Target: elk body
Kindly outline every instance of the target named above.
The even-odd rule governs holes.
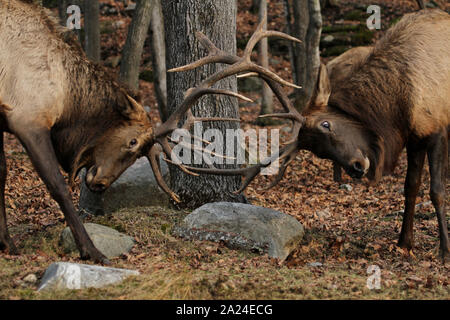
[[[445,204],[445,192],[448,163],[448,139],[450,127],[450,15],[440,10],[424,10],[416,13],[408,14],[381,39],[367,57],[353,67],[347,77],[333,87],[330,83],[325,66],[321,68],[315,96],[311,104],[304,113],[305,121],[299,135],[299,147],[310,150],[320,157],[331,159],[341,165],[351,177],[360,178],[366,174],[370,179],[378,181],[383,174],[392,172],[401,151],[406,147],[408,156],[408,169],[405,184],[405,208],[399,246],[410,249],[413,247],[413,220],[416,198],[420,185],[425,156],[428,155],[431,179],[431,197],[438,219],[441,249],[444,257],[450,256]]]
[[[258,69],[243,68],[264,79],[274,91],[287,113],[269,115],[293,120],[293,137],[278,154],[255,166],[236,170],[216,169],[191,169],[197,172],[220,174],[240,174],[245,177],[240,192],[265,168],[277,158],[281,159],[281,169],[271,186],[280,181],[288,165],[295,157],[296,151],[303,149],[310,150],[319,157],[330,159],[344,168],[349,175],[355,178],[366,177],[377,182],[384,174],[392,172],[402,150],[406,147],[408,156],[408,169],[405,184],[405,206],[403,223],[399,243],[400,247],[411,249],[413,245],[413,218],[416,198],[420,185],[425,156],[428,156],[431,179],[431,198],[436,211],[439,228],[441,253],[446,261],[449,257],[450,251],[445,206],[445,183],[448,166],[448,141],[450,126],[450,15],[440,10],[424,10],[405,16],[381,38],[367,56],[354,65],[343,79],[332,86],[325,66],[321,65],[315,93],[309,106],[300,115],[277,83],[277,79]],[[236,63],[235,74],[243,71],[237,61],[217,58],[208,62]],[[255,34],[263,33],[261,24]]]
[[[158,183],[177,202],[177,197],[164,182],[159,169],[159,154],[164,153],[169,160],[172,147],[166,135],[175,130],[180,119],[190,108],[192,104],[184,104],[163,124],[157,128],[153,128],[148,115],[142,106],[133,99],[125,89],[113,80],[103,68],[89,61],[81,50],[69,40],[64,41],[64,29],[59,27],[57,21],[48,15],[45,10],[20,0],[0,1],[0,129],[1,133],[0,164],[0,250],[5,249],[12,253],[18,252],[7,231],[4,194],[6,175],[6,164],[3,146],[3,132],[9,132],[15,135],[25,147],[32,162],[53,197],[58,203],[74,236],[82,258],[90,258],[98,262],[108,262],[101,252],[95,248],[74,208],[67,186],[59,169],[60,165],[69,175],[72,183],[81,168],[87,168],[85,183],[94,192],[104,191],[139,157],[148,156]],[[239,96],[231,92],[216,90],[215,93]],[[192,114],[187,116],[192,121]]]

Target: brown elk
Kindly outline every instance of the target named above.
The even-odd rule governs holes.
[[[360,178],[366,175],[371,180],[378,181],[384,174],[392,171],[402,150],[406,146],[408,158],[408,167],[405,185],[405,206],[403,223],[399,241],[399,247],[411,249],[413,245],[413,220],[416,198],[420,185],[425,156],[428,155],[431,179],[431,199],[436,210],[440,237],[440,247],[444,261],[450,257],[450,251],[445,206],[445,183],[448,165],[448,141],[450,126],[450,15],[440,10],[423,10],[416,13],[407,14],[380,39],[368,56],[352,68],[349,76],[331,89],[326,67],[321,65],[315,93],[310,104],[302,114],[298,113],[278,85],[260,69],[246,67],[236,58],[218,58],[209,62],[235,63],[227,75],[247,71],[255,72],[269,84],[287,112],[273,115],[293,120],[293,138],[278,154],[255,166],[236,170],[216,169],[191,169],[200,173],[229,174],[240,174],[246,177],[239,192],[246,188],[255,176],[277,158],[281,159],[281,169],[271,185],[278,183],[282,178],[288,163],[294,159],[296,151],[307,148],[319,157],[333,160],[343,167],[351,177]],[[261,24],[256,33],[262,33]]]
[[[130,96],[127,90],[113,80],[103,68],[89,61],[80,49],[65,35],[66,29],[59,27],[57,21],[45,10],[21,0],[9,0],[0,2],[0,125],[0,249],[7,250],[11,253],[18,252],[8,233],[6,221],[5,198],[6,163],[3,147],[3,132],[9,132],[15,135],[25,147],[32,162],[53,197],[58,203],[74,236],[82,258],[90,258],[98,262],[108,263],[104,255],[95,248],[74,208],[67,186],[59,169],[59,165],[70,174],[70,181],[73,182],[81,168],[87,168],[85,183],[94,192],[104,191],[138,158],[144,156],[148,157],[158,183],[174,200],[179,200],[164,182],[159,169],[159,156],[162,152],[170,160],[172,146],[167,135],[177,128],[179,120],[187,113],[188,117],[185,127],[189,126],[195,119],[189,111],[192,103],[185,103],[161,126],[154,128],[144,108]],[[235,93],[223,90],[196,90],[193,94],[196,98],[207,93],[214,93],[242,97]],[[193,173],[179,165],[187,173]]]
[[[350,49],[345,52],[337,57],[333,59],[326,64],[331,90],[348,77],[354,65],[361,63],[368,56],[372,49],[372,47],[356,47],[351,49]],[[333,173],[334,181],[340,182],[342,178],[342,168],[334,161],[333,168]]]

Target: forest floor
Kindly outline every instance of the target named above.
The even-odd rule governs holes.
[[[48,266],[53,262],[62,261],[82,262],[76,254],[69,255],[64,253],[58,243],[60,233],[65,226],[62,213],[35,172],[24,150],[13,136],[6,135],[5,141],[8,169],[6,200],[10,232],[21,251],[21,255],[13,256],[0,252],[0,299],[450,299],[450,266],[444,266],[438,256],[439,239],[437,222],[429,197],[429,179],[428,168],[424,172],[423,181],[417,201],[420,205],[415,216],[415,249],[409,252],[399,249],[396,244],[402,222],[403,186],[406,169],[406,159],[403,153],[393,174],[385,177],[377,185],[371,185],[366,181],[356,182],[344,175],[342,183],[352,186],[352,191],[341,189],[339,183],[334,182],[331,162],[319,159],[308,152],[300,152],[288,169],[283,180],[269,192],[262,189],[269,182],[263,177],[258,177],[245,192],[252,204],[272,208],[292,215],[305,226],[306,235],[295,251],[283,262],[263,256],[228,249],[220,244],[205,242],[188,242],[171,236],[171,228],[189,212],[159,207],[152,207],[123,210],[101,217],[88,217],[88,221],[106,225],[133,236],[138,243],[131,253],[112,260],[113,267],[139,270],[141,275],[127,280],[121,284],[105,288],[73,291],[36,292],[37,284],[23,281],[28,274],[36,274],[39,280]],[[129,17],[124,16],[103,16],[102,20],[126,22],[112,34],[102,34],[103,59],[118,54],[125,40]],[[341,9],[325,9],[324,14],[324,26],[331,26],[342,20],[345,25],[361,23],[361,15],[350,14],[360,1],[343,1]],[[405,13],[416,10],[415,1],[409,0],[379,1],[371,0],[369,4],[381,4],[386,20],[394,22]],[[249,11],[251,0],[239,1],[238,39],[248,39],[256,25],[256,16]],[[269,6],[269,27],[283,31],[283,2],[271,0]],[[151,105],[155,123],[159,121],[152,83],[141,81],[141,90],[146,105]],[[244,128],[253,126],[260,108],[255,104],[241,105],[240,110]],[[273,66],[274,70],[287,79],[291,79],[288,55],[280,52],[271,56],[280,62]],[[381,289],[367,289],[368,269],[373,264],[381,269]],[[370,41],[377,39],[390,24],[383,24],[383,30],[375,31]],[[74,203],[78,202],[79,188],[75,187],[72,191]],[[147,47],[142,70],[150,59]],[[450,5],[445,1],[435,2],[450,10]],[[251,97],[257,98],[257,93],[250,93]]]

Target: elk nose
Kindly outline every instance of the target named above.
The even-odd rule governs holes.
[[[364,173],[364,169],[363,164],[359,161],[355,161],[353,164],[353,168],[356,172],[360,173]]]

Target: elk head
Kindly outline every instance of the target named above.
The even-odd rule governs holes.
[[[236,193],[242,192],[259,173],[278,159],[281,163],[279,172],[268,188],[273,187],[281,180],[290,162],[294,159],[297,152],[302,149],[308,149],[320,157],[335,160],[344,167],[351,176],[359,178],[368,173],[371,164],[370,155],[370,147],[368,143],[370,134],[359,124],[348,117],[335,111],[328,104],[331,91],[329,80],[325,66],[321,65],[315,92],[311,104],[302,115],[294,107],[286,94],[282,89],[281,84],[296,88],[300,88],[282,79],[267,69],[255,64],[250,60],[251,52],[258,41],[265,37],[276,36],[298,42],[299,40],[288,35],[274,31],[264,31],[264,18],[249,41],[242,57],[228,55],[219,50],[203,34],[196,34],[200,41],[209,51],[209,56],[187,66],[175,69],[174,71],[179,71],[192,69],[208,63],[222,63],[229,64],[229,67],[211,77],[215,81],[236,74],[240,77],[257,76],[263,79],[270,87],[286,112],[260,116],[264,117],[275,117],[287,119],[293,121],[292,137],[278,153],[254,166],[238,169],[199,168],[186,167],[189,170],[199,173],[230,175],[241,175],[245,178],[240,188]]]
[[[115,107],[120,119],[115,118],[107,121],[109,129],[102,133],[102,135],[92,141],[80,151],[72,166],[70,181],[73,182],[79,171],[83,167],[87,169],[85,181],[89,189],[94,192],[103,192],[130,166],[139,158],[144,156],[148,158],[158,184],[176,203],[180,201],[177,195],[168,187],[163,178],[159,166],[160,157],[162,153],[165,161],[175,164],[186,173],[193,175],[199,175],[187,169],[178,159],[172,159],[172,149],[174,145],[169,136],[178,126],[181,119],[186,116],[186,120],[182,128],[187,130],[197,121],[241,121],[237,119],[217,118],[195,118],[190,109],[201,96],[211,93],[228,95],[252,101],[231,91],[203,87],[188,91],[184,101],[165,123],[156,128],[152,125],[150,116],[143,107],[123,90],[117,93],[118,101]],[[209,152],[202,148],[192,145],[195,152]]]
[[[331,87],[327,72],[327,68],[322,64],[320,67],[317,84],[313,95],[310,104],[303,113],[305,120],[299,135],[299,148],[311,151],[319,157],[333,160],[343,167],[350,176],[354,178],[360,178],[369,172],[371,162],[369,158],[371,151],[370,145],[368,141],[371,141],[369,132],[362,126],[360,122],[355,121],[350,117],[336,111],[334,107],[329,105],[329,100],[331,93]]]

